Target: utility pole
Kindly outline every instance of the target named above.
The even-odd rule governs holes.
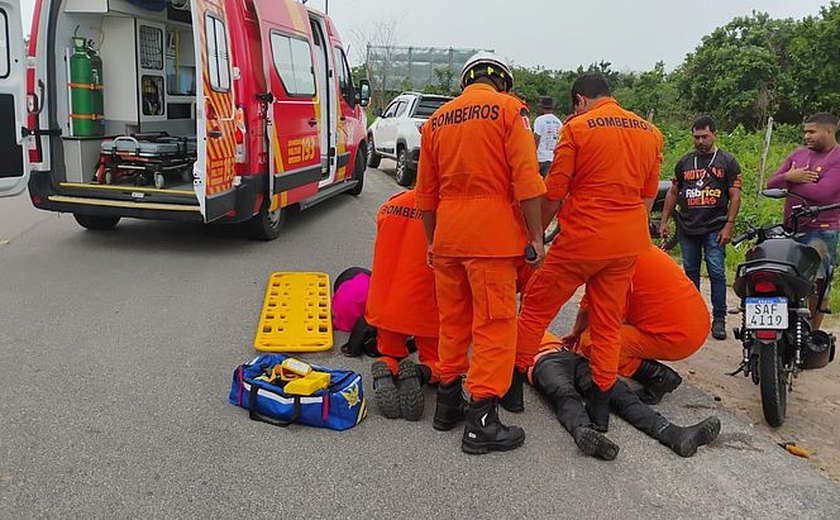
[[[760,194],[764,187],[767,156],[768,156],[769,150],[771,144],[773,132],[774,120],[772,116],[768,117],[764,146],[759,167],[759,176],[756,188],[756,193],[755,198],[757,203]]]

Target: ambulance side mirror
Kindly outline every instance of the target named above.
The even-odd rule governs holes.
[[[371,94],[371,89],[369,81],[366,79],[362,79],[359,83],[356,96],[356,102],[363,107],[365,107],[369,105]]]

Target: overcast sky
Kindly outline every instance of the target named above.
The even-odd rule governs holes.
[[[371,29],[375,22],[396,23],[398,42],[404,45],[495,49],[520,65],[553,68],[573,68],[602,60],[610,61],[617,70],[647,70],[661,59],[670,70],[680,64],[686,54],[694,49],[703,36],[737,16],[749,14],[753,10],[765,11],[778,18],[787,17],[799,18],[819,12],[819,6],[828,4],[829,0],[591,0],[587,1],[543,0],[329,0],[331,14],[346,41],[355,41],[351,34]],[[34,0],[21,0],[24,19],[29,20]],[[326,0],[309,0],[314,6],[322,8]]]

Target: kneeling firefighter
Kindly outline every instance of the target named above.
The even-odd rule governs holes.
[[[521,428],[504,426],[498,418],[498,401],[507,391],[511,381],[516,349],[516,269],[528,245],[534,249],[528,260],[537,267],[544,259],[540,209],[545,187],[539,172],[534,141],[530,132],[527,107],[509,93],[514,82],[510,67],[495,54],[481,52],[469,59],[460,74],[461,95],[438,109],[423,127],[416,199],[426,233],[428,262],[434,269],[440,320],[439,365],[440,383],[438,387],[434,424],[437,430],[450,430],[465,418],[462,450],[471,454],[514,449],[524,442],[525,434]],[[461,378],[472,399],[464,412]],[[467,357],[472,344],[472,358]]]
[[[375,400],[384,417],[418,420],[422,417],[424,405],[423,384],[437,382],[438,344],[439,321],[435,292],[434,272],[426,263],[425,236],[419,213],[415,206],[415,191],[409,190],[392,197],[380,207],[377,218],[377,233],[374,246],[373,265],[365,314],[366,323],[376,328],[376,351],[382,357],[371,365]],[[420,363],[416,364],[410,360],[407,342],[410,337],[414,338]]]
[[[637,258],[623,322],[619,334],[619,375],[634,379],[643,385],[639,395],[646,404],[658,404],[664,395],[675,389],[683,382],[679,374],[658,360],[676,361],[688,358],[703,346],[710,330],[708,308],[702,296],[677,263],[666,253],[653,245]],[[572,333],[565,338],[568,347],[576,346],[576,351],[590,358],[593,343],[589,323],[588,297],[583,298]],[[530,362],[517,358],[517,365]]]

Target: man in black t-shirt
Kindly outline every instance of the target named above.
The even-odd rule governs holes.
[[[741,168],[734,156],[717,148],[715,122],[709,117],[704,116],[696,120],[692,127],[695,151],[681,158],[675,166],[675,177],[664,203],[660,236],[665,240],[668,235],[668,221],[676,205],[681,206],[678,220],[683,263],[686,274],[699,289],[701,256],[705,255],[706,264],[711,282],[713,315],[712,334],[715,339],[721,340],[726,338],[726,306],[725,245],[731,241],[734,224],[740,207]]]

